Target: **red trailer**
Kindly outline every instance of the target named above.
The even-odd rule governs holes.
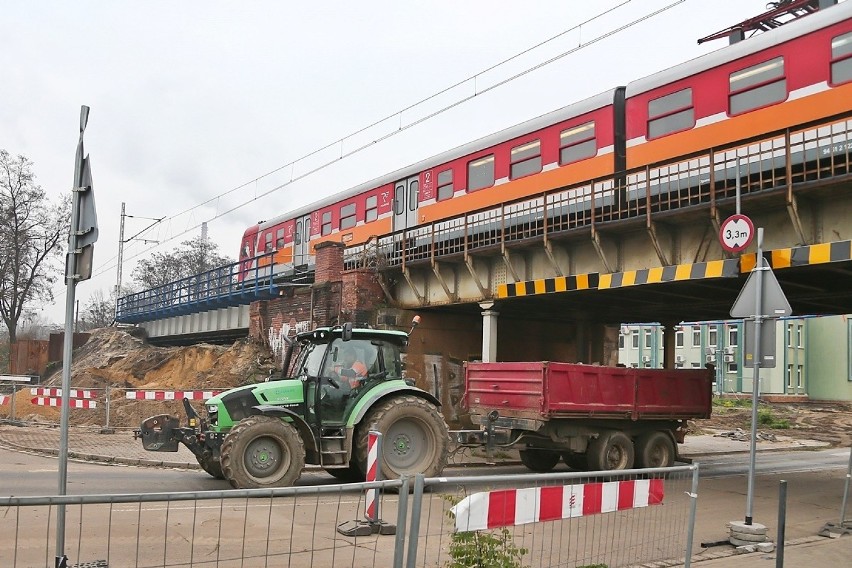
[[[473,420],[482,429],[475,431],[462,431],[457,434],[458,441],[465,445],[487,445],[490,451],[497,447],[519,448],[522,462],[533,471],[550,471],[562,457],[569,466],[579,469],[603,470],[670,466],[677,458],[677,443],[683,443],[688,419],[709,418],[711,412],[713,369],[687,370],[644,369],[549,362],[516,362],[510,363],[468,363],[465,368],[466,393],[465,402]]]

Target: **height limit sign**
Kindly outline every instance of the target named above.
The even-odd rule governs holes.
[[[720,231],[720,242],[724,250],[733,253],[739,252],[747,248],[754,238],[755,231],[753,223],[746,215],[736,214],[729,217],[721,224]]]

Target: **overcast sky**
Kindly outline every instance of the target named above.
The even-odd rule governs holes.
[[[33,160],[38,182],[53,199],[71,188],[80,106],[92,107],[84,142],[91,157],[100,234],[95,250],[95,277],[76,288],[81,307],[97,289],[107,296],[115,285],[121,203],[126,202],[125,239],[148,227],[148,218],[167,217],[148,234],[164,251],[200,234],[199,224],[208,220],[208,234],[228,256],[237,257],[241,233],[250,225],[390,172],[411,163],[726,45],[725,39],[698,46],[696,40],[765,11],[766,0],[632,0],[510,2],[501,0],[359,2],[328,0],[324,2],[124,1],[5,1],[0,22],[0,148]],[[609,10],[606,15],[516,59],[314,157],[265,176],[303,156]],[[292,184],[289,180],[450,104],[573,49],[569,55],[473,99]],[[125,245],[124,283],[152,245],[133,240]],[[63,323],[65,285],[56,288],[56,303],[42,311],[49,321]],[[582,49],[578,47],[672,3],[675,7]]]

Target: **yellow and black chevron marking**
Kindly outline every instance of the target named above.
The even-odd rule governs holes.
[[[500,299],[571,291],[595,289],[613,289],[645,284],[719,278],[732,278],[751,271],[755,267],[756,253],[751,253],[738,258],[612,273],[592,273],[563,277],[541,279],[500,285],[497,289],[496,297]],[[852,241],[835,242],[765,251],[764,255],[773,269],[778,269],[852,260]]]
[[[796,267],[852,260],[852,241],[843,241],[779,249],[765,252],[764,257],[773,269]],[[754,268],[756,261],[756,252],[741,256],[740,271],[744,273],[749,272]]]

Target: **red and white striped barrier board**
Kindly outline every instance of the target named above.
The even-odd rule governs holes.
[[[181,400],[184,398],[191,400],[206,400],[220,394],[223,390],[201,391],[171,391],[149,390],[128,390],[126,393],[126,399],[137,400],[157,400],[155,401]]]
[[[368,482],[380,480],[380,466],[378,460],[382,434],[379,432],[371,430],[368,434],[368,450],[366,480]],[[378,498],[379,488],[374,489],[367,489],[365,497],[365,517],[368,521],[375,522],[379,521],[379,515]]]
[[[62,399],[54,397],[35,397],[30,400],[32,404],[40,406],[61,407]],[[85,399],[69,399],[69,408],[82,409],[92,409],[97,408],[97,403],[95,400]]]
[[[452,508],[457,532],[470,531],[572,518],[661,504],[664,496],[664,483],[662,479],[638,480],[520,489],[502,490],[477,493],[467,497]]]
[[[73,399],[90,399],[97,398],[99,394],[97,390],[87,389],[69,389],[69,397]],[[31,388],[30,393],[35,396],[44,397],[62,397],[62,388]]]
[[[4,395],[0,395],[0,406],[6,405],[6,404],[10,402],[11,398],[10,396]]]

